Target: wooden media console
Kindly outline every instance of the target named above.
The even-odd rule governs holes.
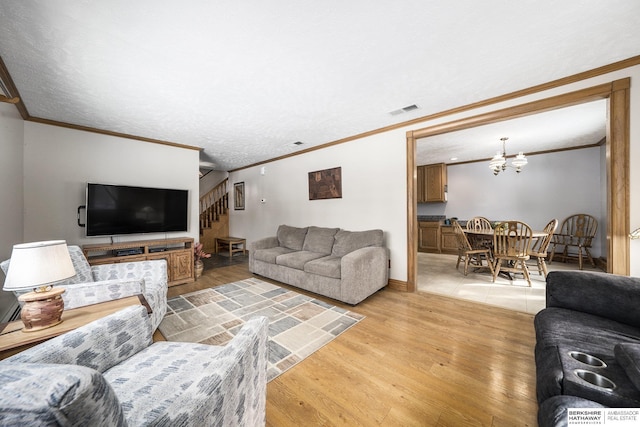
[[[179,238],[125,242],[109,244],[92,244],[83,246],[83,252],[90,265],[108,264],[124,262],[165,259],[167,263],[168,286],[173,286],[194,281],[194,238]]]

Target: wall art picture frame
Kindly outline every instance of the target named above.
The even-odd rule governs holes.
[[[337,167],[329,169],[321,170],[308,173],[309,193],[309,200],[318,200],[325,199],[342,198],[342,190],[341,167]]]
[[[245,189],[244,182],[234,183],[234,210],[245,210]]]

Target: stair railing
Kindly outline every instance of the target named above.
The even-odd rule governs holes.
[[[220,216],[228,211],[228,188],[229,184],[228,179],[225,179],[200,198],[200,229],[209,228],[213,222],[218,221]]]

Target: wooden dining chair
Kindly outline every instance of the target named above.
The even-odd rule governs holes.
[[[490,221],[486,218],[481,216],[477,216],[472,218],[467,221],[466,226],[467,231],[471,231],[480,233],[484,232],[493,233],[493,228]],[[487,249],[492,250],[492,239],[487,239],[486,236],[472,235],[473,236],[466,235],[469,241],[474,249]]]
[[[461,261],[464,261],[464,275],[467,276],[468,272],[468,268],[470,264],[475,268],[480,269],[488,269],[492,275],[494,274],[493,262],[491,258],[491,251],[487,248],[473,248],[469,242],[460,224],[456,221],[454,221],[453,225],[458,244],[458,257],[456,265],[457,270]],[[485,265],[483,262],[483,258],[486,263]]]
[[[532,242],[531,248],[529,251],[530,260],[535,260],[539,274],[544,276],[546,278],[548,271],[545,260],[547,256],[547,251],[555,231],[558,225],[558,219],[552,219],[545,227],[543,231],[548,234]]]
[[[552,240],[552,247],[549,262],[553,261],[555,256],[562,258],[564,262],[571,258],[577,258],[580,271],[583,267],[583,256],[586,255],[592,266],[596,266],[591,254],[590,249],[592,245],[592,241],[596,236],[598,224],[596,218],[587,214],[575,214],[566,218],[563,222],[559,233],[555,234]],[[557,246],[563,247],[561,253],[557,255]],[[572,249],[575,249],[575,253],[572,253]]]
[[[493,276],[494,283],[497,276],[500,272],[519,273],[523,274],[529,285],[531,286],[529,273],[526,262],[530,257],[529,253],[532,237],[532,228],[527,224],[520,221],[505,221],[498,224],[494,230],[494,250],[493,254],[495,261]]]
[[[493,229],[491,223],[486,217],[477,216],[472,218],[467,221],[466,226],[467,230],[480,231],[492,231]]]

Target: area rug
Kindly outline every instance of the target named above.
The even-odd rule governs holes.
[[[248,279],[202,290],[169,299],[167,314],[158,328],[167,341],[196,342],[215,345],[223,345],[232,339],[246,321],[254,316],[261,315],[269,318],[268,381],[272,380],[295,365],[363,319],[365,316],[328,304],[322,301],[258,279]]]

